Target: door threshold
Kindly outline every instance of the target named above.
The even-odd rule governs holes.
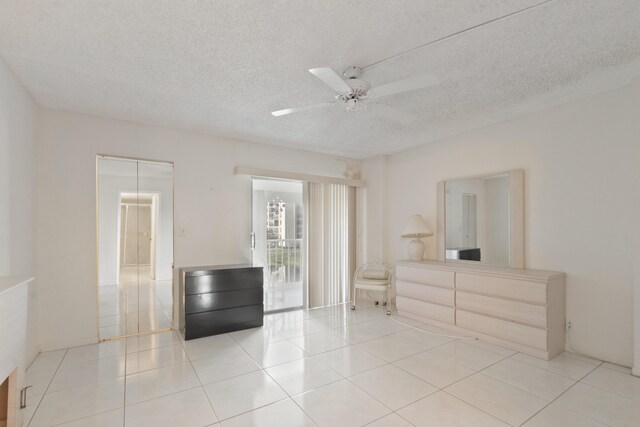
[[[286,312],[295,311],[303,309],[302,305],[299,306],[289,307],[278,309],[267,311],[264,312],[264,315],[281,313]]]
[[[99,342],[105,342],[123,339],[133,337],[152,334],[158,333],[167,332],[174,330],[172,327],[168,327],[170,328],[166,328],[149,331],[141,332],[133,334],[124,335],[105,338],[99,339]]]

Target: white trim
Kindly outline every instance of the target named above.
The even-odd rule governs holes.
[[[640,377],[640,224],[636,220],[634,230],[634,252],[635,252],[633,269],[634,273],[633,288],[633,322],[634,340],[633,367],[632,371],[633,375]],[[640,214],[640,195],[638,195],[636,199],[636,213]]]
[[[314,175],[301,173],[270,170],[266,169],[237,166],[234,169],[234,175],[247,175],[255,177],[274,178],[281,179],[320,183],[344,185],[352,187],[364,187],[364,182],[360,180]]]
[[[86,345],[93,344],[100,342],[98,336],[93,337],[87,337],[75,339],[67,340],[51,341],[45,342],[40,344],[40,351],[44,352]]]

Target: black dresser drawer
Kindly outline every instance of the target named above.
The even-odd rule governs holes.
[[[184,289],[185,295],[189,295],[242,289],[257,288],[262,288],[262,273],[261,269],[249,269],[245,270],[222,270],[214,274],[186,276]]]
[[[234,308],[191,314],[186,314],[185,319],[188,326],[184,332],[186,340],[204,337],[212,335],[250,328],[262,326],[263,322],[263,304]]]
[[[214,310],[218,310],[251,305],[263,304],[263,292],[261,287],[257,288],[245,289],[221,292],[208,293],[193,295],[185,295],[185,314],[190,314]]]

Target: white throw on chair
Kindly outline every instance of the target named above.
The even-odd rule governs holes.
[[[373,291],[384,292],[384,297],[383,306],[387,305],[389,301],[389,292],[392,276],[392,267],[382,262],[378,261],[365,264],[359,267],[354,274],[354,280],[353,278],[354,288],[353,301],[351,309],[356,310],[357,290]],[[391,311],[387,308],[387,314],[390,315]],[[376,306],[379,301],[375,301]]]

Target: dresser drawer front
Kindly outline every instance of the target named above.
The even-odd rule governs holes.
[[[262,304],[263,302],[263,292],[262,288],[253,288],[251,289],[245,289],[234,291],[220,292],[191,295],[185,295],[185,313],[189,314],[244,306]]]
[[[262,287],[263,274],[261,269],[248,269],[243,271],[225,270],[213,274],[194,276],[187,276],[185,279],[185,287],[184,291],[185,295],[235,290]]]
[[[399,312],[405,311],[418,316],[435,320],[451,324],[455,324],[455,309],[451,307],[447,307],[442,305],[434,304],[400,296],[398,296],[396,300],[396,306]]]
[[[454,279],[455,273],[451,271],[438,270],[436,269],[420,268],[398,265],[396,268],[396,279],[401,281],[415,283],[419,283],[434,286],[448,288],[454,288]]]
[[[500,277],[494,277],[464,273],[456,273],[456,289],[481,294],[542,304],[546,304],[547,300],[547,291],[545,283],[532,282],[523,280],[511,279]]]
[[[457,292],[456,298],[457,308],[476,313],[487,315],[543,328],[547,328],[547,308],[544,306],[490,297],[462,292]]]
[[[205,312],[186,315],[186,327],[184,332],[186,341],[187,340],[239,330],[263,326],[263,304]]]
[[[454,307],[455,298],[454,297],[454,290],[442,288],[421,284],[412,283],[396,280],[396,286],[397,294],[404,297],[413,298],[420,300]]]
[[[456,315],[456,322],[457,326],[473,331],[479,332],[519,344],[545,351],[547,350],[547,332],[546,330],[494,318],[461,310],[457,310]]]

